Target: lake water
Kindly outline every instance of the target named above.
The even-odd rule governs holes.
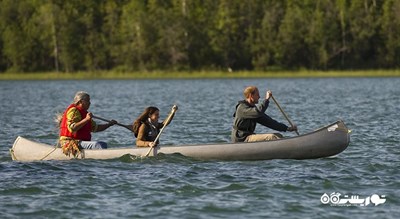
[[[400,78],[341,78],[337,79],[258,79],[184,80],[112,80],[66,81],[0,81],[0,218],[210,218],[397,218],[400,214],[400,97]],[[266,89],[270,89],[281,106],[298,127],[301,135],[340,119],[352,130],[350,146],[343,152],[332,158],[305,160],[226,161],[200,161],[177,155],[166,155],[152,158],[134,159],[127,157],[106,161],[88,160],[34,162],[13,162],[8,151],[18,135],[43,143],[54,144],[58,134],[53,118],[56,113],[62,112],[72,100],[76,91],[85,90],[91,94],[92,104],[90,110],[95,115],[127,124],[131,123],[148,105],[160,107],[161,118],[165,118],[175,103],[179,109],[172,123],[166,128],[161,137],[161,146],[223,142],[229,142],[232,116],[236,102],[242,99],[242,90],[249,85],[259,86],[261,95],[265,96]],[[93,139],[107,141],[110,148],[134,145],[134,136],[127,130],[117,125],[104,132],[93,134]],[[323,204],[320,197],[325,194],[340,193],[341,200],[355,196],[363,200],[386,200],[384,204],[362,206],[358,204],[347,205]],[[287,124],[277,107],[272,102],[267,112],[276,119]],[[258,125],[256,132],[260,133],[271,131]],[[284,133],[288,137],[294,133]]]

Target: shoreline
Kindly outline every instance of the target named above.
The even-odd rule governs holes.
[[[0,81],[13,80],[112,80],[127,79],[131,80],[138,79],[232,79],[255,78],[333,78],[360,77],[400,77],[400,70],[368,70],[346,71],[310,71],[303,70],[299,71],[269,71],[265,72],[259,71],[242,71],[234,72],[212,71],[196,71],[192,72],[186,71],[179,72],[165,71],[141,72],[117,72],[109,71],[87,72],[76,72],[72,73],[50,72],[26,73],[0,73]]]

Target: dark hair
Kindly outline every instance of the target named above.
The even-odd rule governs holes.
[[[160,111],[159,110],[157,107],[151,106],[149,107],[147,107],[141,115],[134,121],[133,126],[133,130],[135,137],[137,137],[141,124],[146,122],[150,116],[151,115],[155,113],[156,111]]]

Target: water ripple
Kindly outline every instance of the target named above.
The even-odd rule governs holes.
[[[355,218],[381,217],[386,218],[397,218],[400,203],[399,156],[400,103],[398,86],[400,78],[339,78],[335,79],[255,79],[225,80],[179,80],[45,81],[0,81],[0,112],[1,127],[0,132],[0,218],[208,218],[346,218],[350,215]],[[335,157],[320,159],[304,160],[235,161],[229,162],[196,160],[177,154],[146,158],[127,156],[110,160],[87,160],[28,162],[12,162],[8,150],[18,135],[53,145],[58,133],[52,121],[53,116],[71,102],[75,91],[85,89],[92,94],[92,111],[97,115],[129,125],[149,104],[161,108],[161,118],[165,118],[173,104],[179,104],[179,109],[173,121],[165,130],[161,138],[162,145],[180,145],[216,142],[229,142],[233,110],[236,102],[242,98],[242,89],[248,85],[257,85],[263,96],[266,89],[271,89],[284,110],[299,127],[300,133],[306,133],[338,119],[343,119],[352,131],[350,145],[345,151]],[[321,195],[338,192],[344,195],[358,195],[363,198],[375,194],[386,195],[386,203],[376,206],[355,206],[345,207],[325,205],[320,202]],[[110,147],[132,146],[135,140],[130,132],[120,127],[113,127],[106,131],[92,134],[94,139],[108,140]],[[268,113],[278,121],[287,122],[275,105],[271,103]],[[255,132],[268,132],[268,129],[258,126]],[[284,133],[288,136],[294,133]]]

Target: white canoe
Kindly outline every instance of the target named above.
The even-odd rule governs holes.
[[[258,160],[281,159],[312,159],[332,156],[338,154],[347,148],[350,141],[349,130],[341,120],[310,133],[299,136],[270,141],[246,143],[229,143],[217,144],[195,145],[169,146],[164,146],[156,148],[151,151],[150,156],[154,156],[158,154],[173,154],[177,153],[189,157],[205,160]],[[22,161],[61,160],[65,160],[74,159],[63,154],[61,148],[57,148],[53,146],[32,141],[19,136],[15,141],[10,151],[13,160]],[[133,156],[143,156],[149,153],[150,148],[125,147],[123,148],[97,150],[83,150],[81,154],[77,159],[114,159],[129,154]]]

